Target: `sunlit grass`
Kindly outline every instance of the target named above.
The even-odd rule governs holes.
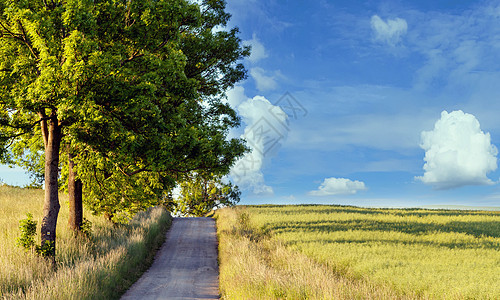
[[[46,261],[31,253],[27,253],[15,244],[19,233],[19,220],[26,218],[26,212],[32,213],[40,228],[43,203],[43,191],[2,186],[0,190],[0,298],[13,299],[117,299],[135,281],[151,262],[154,256],[154,252],[164,240],[164,234],[171,222],[171,217],[165,210],[158,208],[139,214],[127,225],[114,226],[101,217],[86,214],[85,218],[92,223],[92,238],[75,237],[67,225],[68,219],[67,196],[60,194],[61,210],[59,216],[57,230],[57,271],[54,272]]]
[[[464,298],[481,299],[500,299],[500,226],[500,213],[492,211],[468,211],[405,209],[370,209],[334,206],[252,206],[244,208],[255,226],[293,250],[303,254],[338,274],[348,278],[366,281],[389,287],[397,294],[415,295],[426,298],[441,299],[460,299]]]
[[[281,242],[273,238],[264,230],[259,229],[252,221],[253,217],[248,215],[245,209],[238,208],[234,209],[226,208],[216,212],[219,247],[220,277],[220,288],[223,299],[397,299],[416,299],[416,295],[409,293],[405,295],[396,292],[386,286],[372,283],[362,278],[355,278],[348,276],[343,272],[338,272],[325,264],[319,263],[301,253],[289,249]]]

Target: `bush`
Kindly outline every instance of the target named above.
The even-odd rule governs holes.
[[[35,247],[35,239],[37,226],[37,222],[33,220],[33,215],[30,213],[26,213],[27,218],[19,221],[19,228],[21,232],[20,236],[17,240],[17,245],[25,249],[27,252],[31,250]]]

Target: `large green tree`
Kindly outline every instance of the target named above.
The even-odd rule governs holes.
[[[229,16],[224,10],[224,1],[206,1],[200,6],[196,5],[190,15],[191,21],[190,26],[182,26],[176,29],[181,34],[167,44],[176,49],[175,54],[183,53],[177,61],[165,60],[163,48],[154,47],[126,65],[129,70],[103,82],[95,82],[94,86],[103,86],[96,104],[105,117],[89,128],[97,128],[99,132],[78,131],[77,136],[93,148],[79,159],[79,172],[86,183],[85,188],[87,202],[93,211],[105,213],[110,218],[121,212],[130,213],[161,202],[165,199],[164,192],[169,190],[187,173],[194,170],[208,170],[219,174],[226,173],[234,160],[244,149],[238,140],[225,141],[228,129],[238,125],[239,121],[233,110],[220,102],[226,90],[245,75],[242,65],[235,64],[236,60],[249,53],[247,49],[241,48],[237,30],[213,32],[216,26],[225,26]],[[133,16],[142,17],[145,6],[136,6]],[[135,101],[123,102],[122,98],[130,98],[132,94]],[[172,73],[172,62],[175,66],[176,73]],[[113,41],[118,42],[121,37],[115,37]],[[108,89],[114,85],[118,85],[117,89]],[[110,150],[107,145],[113,145]]]
[[[162,201],[162,195],[187,173],[202,169],[224,174],[245,148],[240,140],[226,140],[228,128],[238,125],[239,120],[233,110],[221,101],[225,90],[245,76],[244,68],[235,62],[248,53],[248,49],[242,48],[235,29],[228,31],[215,31],[214,27],[226,25],[229,15],[224,12],[224,1],[208,0],[198,4],[183,0],[74,0],[58,1],[32,0],[18,1],[0,0],[0,141],[2,160],[9,160],[5,148],[14,142],[18,161],[36,162],[36,157],[44,157],[45,202],[41,231],[42,245],[50,245],[50,256],[55,254],[56,227],[59,208],[58,191],[59,168],[63,165],[67,170],[71,203],[76,211],[82,190],[88,198],[88,204],[97,213],[133,212]],[[67,154],[65,164],[60,159],[62,153]],[[75,212],[75,227],[79,223]]]

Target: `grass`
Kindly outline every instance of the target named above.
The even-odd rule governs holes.
[[[336,206],[252,206],[221,210],[217,215],[219,229],[221,270],[221,291],[226,299],[247,299],[258,298],[281,299],[334,299],[357,298],[370,299],[407,298],[446,299],[500,299],[500,212],[487,211],[428,210],[422,209],[370,209]]]
[[[223,299],[389,299],[393,298],[410,299],[417,298],[413,295],[401,296],[386,286],[377,285],[362,279],[350,278],[331,269],[328,265],[320,263],[301,253],[291,250],[282,242],[272,237],[269,232],[253,224],[253,216],[249,215],[246,209],[241,208],[231,209],[227,208],[216,211],[217,227],[219,241],[220,289]]]
[[[67,196],[60,194],[61,209],[58,220],[56,257],[57,271],[52,270],[50,264],[32,253],[26,252],[15,244],[19,233],[19,220],[26,218],[26,213],[31,212],[40,227],[43,203],[43,190],[14,188],[0,185],[0,265],[0,298],[5,299],[118,299],[128,288],[148,267],[152,262],[155,252],[164,240],[166,231],[171,223],[171,215],[163,209],[155,208],[139,214],[127,225],[114,226],[101,217],[90,215],[85,216],[92,224],[92,234],[90,238],[74,236],[67,226],[68,214]]]

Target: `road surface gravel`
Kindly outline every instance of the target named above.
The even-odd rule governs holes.
[[[217,244],[215,220],[210,218],[174,218],[172,225],[167,233],[166,240],[158,252],[150,269],[122,296],[121,300],[142,299],[219,299],[218,277]]]

